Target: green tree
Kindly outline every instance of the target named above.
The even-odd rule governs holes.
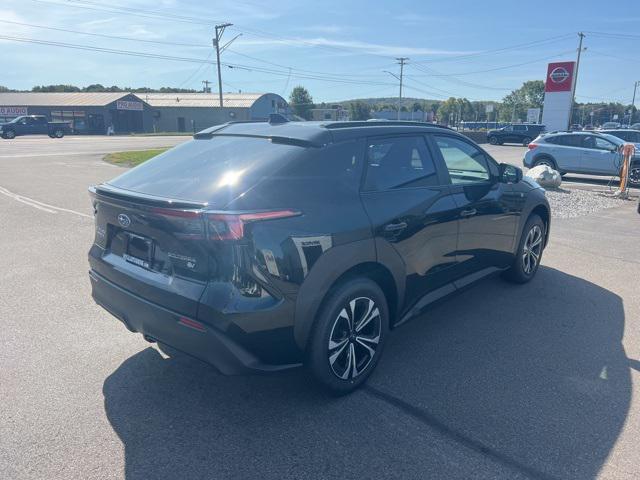
[[[443,124],[454,124],[458,109],[458,103],[456,98],[451,97],[441,103],[438,109],[438,114],[437,114],[439,122]]]
[[[290,95],[289,103],[295,114],[305,119],[310,120],[311,118],[311,110],[314,106],[312,97],[305,87],[301,86],[296,86],[292,91]]]
[[[79,92],[82,90],[78,87],[73,85],[67,85],[60,84],[56,85],[49,85],[35,86],[32,88],[32,92]]]
[[[351,120],[358,120],[362,121],[371,118],[371,109],[370,105],[364,102],[359,101],[349,103],[349,114]]]
[[[519,89],[513,91],[503,99],[500,111],[500,118],[504,121],[512,121],[525,120],[527,109],[532,108],[542,108],[544,100],[544,82],[540,80],[525,81]]]

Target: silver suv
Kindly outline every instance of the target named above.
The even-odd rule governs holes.
[[[528,145],[528,149],[523,160],[523,165],[529,168],[540,165],[548,165],[563,174],[568,173],[575,173],[595,175],[617,176],[620,171],[622,158],[619,152],[620,148],[625,142],[619,138],[612,135],[595,132],[555,132],[541,135]],[[636,153],[632,159],[630,175],[630,183],[640,186],[640,144],[636,144]]]

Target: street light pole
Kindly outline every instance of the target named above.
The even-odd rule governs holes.
[[[213,41],[216,49],[217,67],[218,84],[219,94],[219,105],[222,109],[223,105],[222,80],[221,72],[220,57],[220,41],[224,32],[227,27],[232,26],[232,23],[226,23],[215,26],[215,38]]]
[[[396,59],[400,65],[399,90],[399,95],[398,114],[397,119],[400,120],[400,112],[402,100],[403,78],[403,70],[405,63],[405,62],[410,59],[406,57],[398,57],[400,58],[396,58]]]

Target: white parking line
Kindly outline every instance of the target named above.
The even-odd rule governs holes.
[[[0,193],[6,196],[24,204],[48,213],[55,214],[62,212],[73,214],[86,218],[92,219],[92,216],[84,213],[73,210],[55,206],[42,202],[36,200],[31,198],[16,194],[3,187],[0,187]]]

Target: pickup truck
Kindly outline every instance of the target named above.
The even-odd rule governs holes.
[[[45,116],[41,115],[30,115],[28,116],[20,116],[7,123],[0,124],[0,135],[5,139],[12,139],[18,136],[27,135],[46,134],[53,138],[62,138],[67,133],[71,131],[69,123],[63,122],[49,122]]]

